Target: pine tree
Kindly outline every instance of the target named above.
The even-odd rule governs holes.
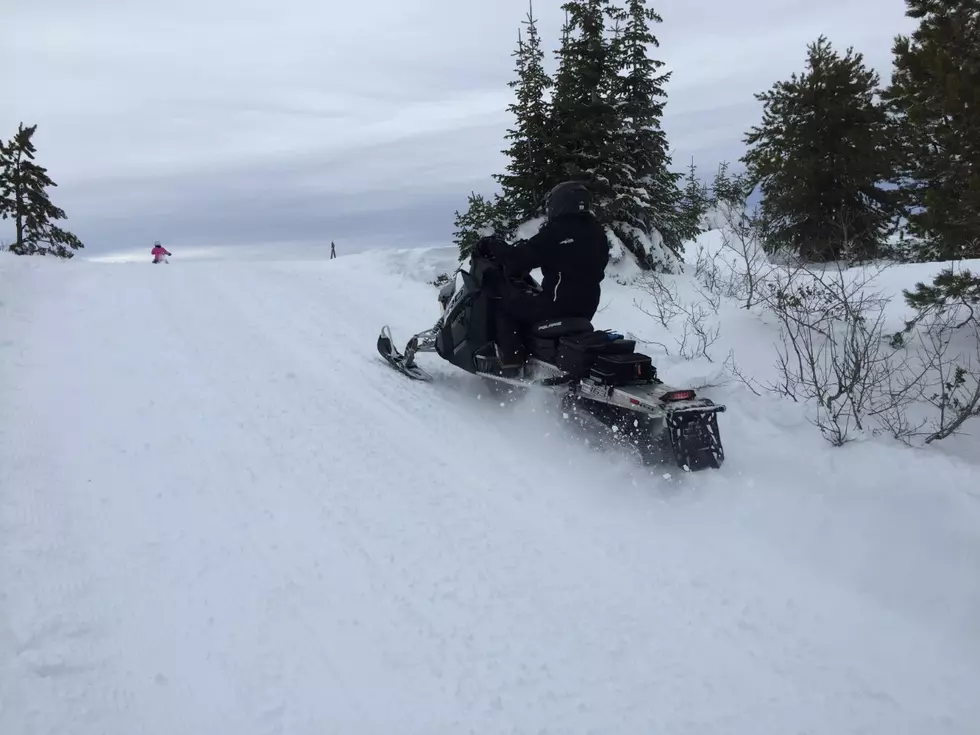
[[[879,185],[891,177],[892,161],[888,151],[885,109],[877,100],[878,75],[864,66],[863,57],[849,48],[842,58],[823,36],[808,46],[807,72],[775,84],[769,91],[754,96],[764,103],[763,122],[744,137],[750,149],[741,160],[745,163],[753,184],[761,184],[763,196],[762,211],[772,248],[788,247],[808,260],[834,260],[843,256],[865,258],[881,255],[895,214],[894,196]]]
[[[465,213],[455,212],[455,221],[454,242],[459,250],[459,257],[461,261],[468,258],[477,242],[483,237],[496,234],[502,235],[509,225],[508,221],[502,216],[501,212],[504,208],[499,194],[494,199],[489,200],[481,194],[471,192],[468,198],[468,206]]]
[[[697,234],[697,226],[681,213],[680,175],[671,172],[666,140],[660,127],[666,75],[656,75],[663,63],[648,58],[646,47],[657,42],[648,25],[661,19],[640,0],[630,0],[627,10],[614,6],[610,0],[567,0],[562,7],[566,15],[558,57],[558,71],[553,82],[543,70],[541,46],[532,10],[526,19],[527,35],[520,34],[516,53],[516,79],[509,84],[516,90],[516,100],[509,106],[516,123],[508,132],[508,165],[505,174],[495,176],[503,192],[492,201],[472,193],[466,214],[456,213],[456,241],[464,258],[481,234],[512,235],[514,226],[539,214],[544,195],[557,183],[571,179],[585,182],[594,195],[594,210],[600,222],[608,227],[636,256],[640,267],[674,269],[683,238]],[[545,93],[552,90],[550,103]]]
[[[562,6],[567,15],[561,46],[558,51],[559,64],[551,107],[552,118],[548,140],[549,156],[552,162],[549,184],[554,185],[565,179],[582,180],[588,184],[596,197],[596,209],[601,221],[610,221],[615,200],[615,174],[610,170],[612,162],[618,162],[623,158],[615,150],[615,136],[620,126],[614,99],[614,60],[610,43],[605,36],[605,17],[612,9],[608,0],[571,0]]]
[[[912,37],[900,36],[895,39],[892,84],[883,94],[895,119],[900,156],[901,193],[910,232],[918,241],[916,256],[921,260],[980,257],[980,0],[906,0],[906,15],[920,22]]]
[[[501,198],[506,204],[507,213],[515,222],[529,219],[540,213],[543,199],[550,187],[548,178],[551,167],[547,157],[548,148],[547,144],[550,109],[544,94],[554,84],[543,68],[544,55],[533,14],[533,7],[529,7],[527,18],[523,23],[527,28],[526,39],[519,33],[518,47],[515,51],[517,78],[508,84],[516,91],[516,99],[507,109],[515,116],[515,124],[505,137],[512,142],[505,152],[509,159],[505,174],[494,176],[502,188]]]
[[[927,311],[931,309],[942,309],[958,305],[966,307],[973,319],[976,313],[975,309],[980,307],[980,274],[975,275],[969,270],[954,272],[950,267],[937,274],[930,287],[919,281],[913,290],[904,290],[903,294],[908,305],[920,311]]]
[[[692,158],[685,181],[678,209],[679,214],[683,227],[689,232],[699,234],[703,231],[701,223],[710,206],[710,196],[707,186],[703,183],[698,175],[696,166]]]
[[[743,171],[735,174],[729,173],[729,162],[723,161],[719,165],[711,185],[711,193],[709,199],[709,206],[734,208],[740,211],[746,207],[746,201],[752,193],[754,187],[748,172]]]
[[[697,226],[691,227],[680,213],[682,195],[678,184],[683,175],[670,171],[671,160],[667,140],[661,125],[666,99],[664,88],[670,77],[670,73],[659,73],[665,62],[650,58],[649,47],[659,47],[659,41],[650,29],[650,23],[661,23],[662,19],[653,9],[646,6],[646,0],[629,0],[625,12],[621,16],[625,26],[616,46],[619,51],[619,68],[623,73],[618,76],[616,95],[621,124],[618,147],[625,158],[627,177],[619,183],[618,200],[622,203],[617,218],[644,231],[657,229],[674,251],[679,253],[684,239],[694,237],[698,231]]]
[[[639,0],[630,3],[629,12],[611,4],[610,0],[571,0],[563,5],[566,14],[551,107],[552,115],[548,147],[554,166],[549,175],[549,184],[572,178],[586,183],[594,194],[594,209],[599,221],[609,227],[634,255],[641,267],[671,270],[676,268],[680,229],[678,176],[669,172],[665,141],[659,128],[663,77],[654,74],[661,64],[648,58],[645,45],[656,40],[649,32],[648,22],[658,17]],[[662,241],[667,240],[673,253],[663,250]],[[669,222],[663,233],[653,231]],[[673,187],[662,186],[668,180]]]
[[[16,135],[6,144],[0,143],[0,219],[13,218],[15,226],[15,242],[9,246],[10,252],[22,255],[35,254],[44,255],[51,254],[64,258],[74,257],[72,250],[84,247],[77,237],[55,225],[52,220],[66,219],[65,212],[52,204],[45,189],[58,185],[48,176],[46,169],[34,163],[36,148],[31,140],[38,126],[25,127],[21,124]]]

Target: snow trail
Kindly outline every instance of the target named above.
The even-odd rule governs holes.
[[[386,367],[373,350],[377,331],[386,322],[401,340],[436,317],[435,290],[377,270],[367,257],[327,263],[207,262],[156,267],[82,263],[3,266],[2,379],[0,438],[0,733],[456,733],[460,732],[885,733],[969,733],[980,720],[980,637],[967,626],[980,594],[969,572],[980,558],[975,506],[946,499],[932,518],[901,492],[869,540],[863,524],[881,511],[859,487],[849,498],[794,492],[778,484],[800,479],[801,456],[770,456],[744,432],[776,426],[737,410],[723,433],[731,459],[722,472],[668,484],[612,455],[596,455],[569,441],[543,402],[501,407],[471,378],[430,360],[433,384],[411,383]],[[915,566],[892,541],[923,522],[938,532],[912,539]],[[817,455],[806,471],[840,483],[849,467],[817,469]],[[971,468],[943,466],[953,481],[967,481]],[[898,559],[846,556],[885,549]],[[791,538],[828,541],[818,553]],[[920,478],[937,470],[924,458]]]

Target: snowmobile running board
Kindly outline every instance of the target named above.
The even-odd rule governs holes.
[[[523,388],[557,388],[568,384],[570,393],[594,402],[655,417],[676,416],[687,414],[703,415],[726,412],[726,406],[713,403],[710,399],[694,396],[687,398],[672,398],[673,394],[686,393],[657,380],[651,383],[631,385],[604,385],[588,377],[578,379],[563,372],[550,363],[532,357],[527,364],[526,373],[547,375],[531,379],[511,378],[492,373],[476,372],[481,377]]]
[[[480,371],[476,371],[474,374],[480,377],[512,385],[516,387],[527,388],[554,388],[574,382],[575,378],[569,375],[564,375],[532,380],[517,378],[513,378],[494,373],[489,373]]]

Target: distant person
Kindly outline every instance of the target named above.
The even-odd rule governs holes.
[[[334,242],[331,242],[330,260],[331,259],[335,259],[336,257],[335,246]]]
[[[159,241],[156,241],[151,251],[153,258],[153,263],[155,264],[163,262],[167,263],[166,257],[172,254],[164,248]]]

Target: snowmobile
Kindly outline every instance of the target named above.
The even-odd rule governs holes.
[[[716,416],[727,408],[697,395],[694,390],[673,388],[660,380],[650,357],[635,351],[635,341],[611,331],[594,329],[590,320],[582,318],[550,319],[534,325],[524,334],[528,357],[521,374],[513,375],[501,369],[493,336],[493,290],[484,287],[487,274],[500,268],[489,258],[475,253],[438,292],[442,314],[433,328],[410,337],[403,353],[395,348],[389,326],[382,327],[377,343],[378,352],[390,365],[411,379],[427,381],[432,379],[415,361],[416,354],[433,352],[455,366],[494,383],[525,389],[542,389],[557,392],[564,415],[576,417],[581,424],[596,422],[619,440],[637,449],[643,464],[661,464],[672,460],[682,469],[690,472],[719,467],[725,459]],[[528,274],[511,282],[526,290],[540,292],[540,284]]]

